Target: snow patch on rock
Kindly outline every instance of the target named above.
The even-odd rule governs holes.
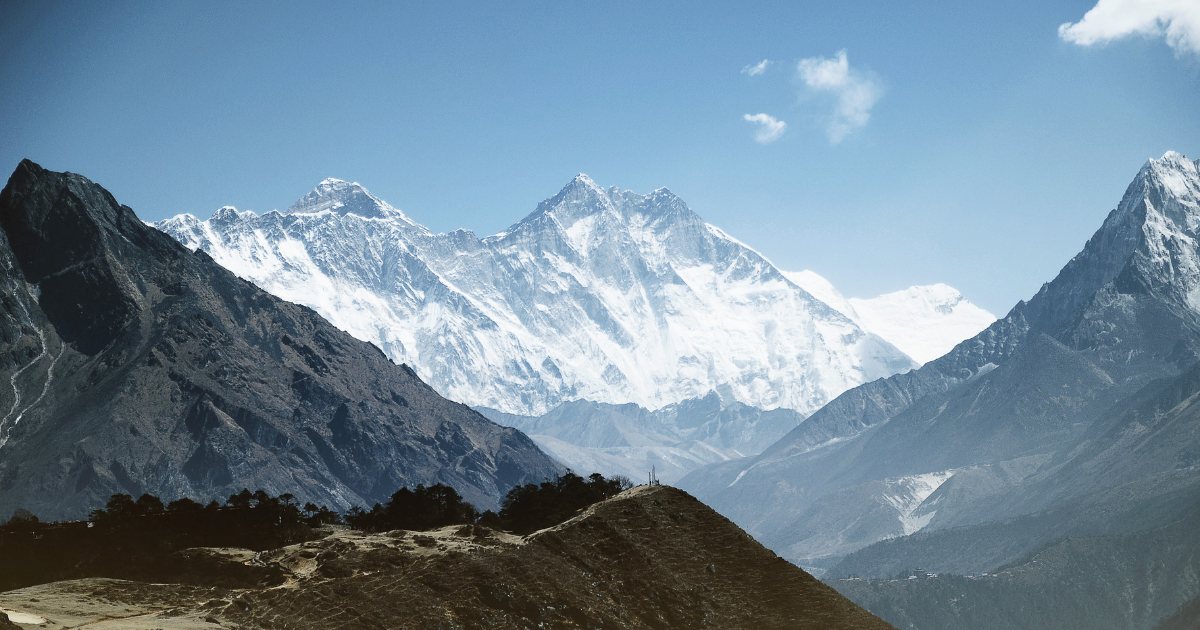
[[[887,489],[882,499],[896,509],[905,536],[909,535],[922,529],[928,525],[936,514],[937,510],[925,506],[917,516],[917,511],[938,488],[955,474],[955,469],[909,476],[885,482]]]

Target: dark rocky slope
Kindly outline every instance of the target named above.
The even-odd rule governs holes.
[[[393,365],[378,349],[337,330],[310,309],[279,300],[145,224],[103,188],[76,174],[51,172],[23,160],[0,195],[0,393],[0,467],[0,516],[23,506],[46,518],[78,518],[116,492],[221,499],[247,486],[341,508],[383,500],[400,486],[444,482],[482,508],[493,507],[510,486],[554,475],[559,468],[520,432],[497,426],[465,406],[442,399],[405,366]]]

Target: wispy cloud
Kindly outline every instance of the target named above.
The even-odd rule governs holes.
[[[1189,52],[1200,56],[1200,0],[1098,0],[1097,4],[1083,16],[1079,22],[1062,24],[1058,30],[1059,36],[1066,41],[1085,46],[1102,43],[1132,35],[1141,35],[1151,37],[1163,37],[1178,56]]]
[[[849,66],[846,51],[842,49],[833,58],[815,57],[803,59],[798,63],[798,77],[809,91],[831,94],[837,101],[827,126],[827,133],[831,144],[840,143],[850,132],[868,124],[871,109],[881,96],[883,91],[878,81],[868,74]]]
[[[760,113],[755,115],[745,114],[743,120],[756,123],[760,125],[755,135],[755,140],[760,143],[765,144],[771,143],[781,137],[786,130],[787,123],[765,113]]]
[[[769,60],[765,59],[756,64],[751,64],[742,68],[741,73],[750,76],[757,76],[763,74],[771,63]]]

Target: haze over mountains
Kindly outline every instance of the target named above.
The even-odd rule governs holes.
[[[192,252],[140,221],[105,190],[80,175],[50,172],[27,160],[19,165],[0,195],[0,349],[0,414],[0,515],[22,506],[45,518],[79,518],[117,493],[221,499],[250,486],[341,509],[381,501],[401,486],[447,482],[480,507],[494,507],[511,486],[555,475],[561,469],[519,431],[497,426],[465,406],[443,399],[405,366],[393,364],[380,350],[335,328],[310,309],[282,301],[230,273],[202,252]]]
[[[760,452],[803,421],[804,416],[790,409],[761,410],[738,402],[725,403],[714,392],[700,399],[691,399],[651,411],[632,403],[617,405],[580,400],[564,403],[542,416],[519,416],[481,408],[481,413],[499,424],[516,428],[527,434],[546,452],[577,471],[625,475],[637,481],[653,470],[662,482],[672,483],[702,465],[745,457]]]

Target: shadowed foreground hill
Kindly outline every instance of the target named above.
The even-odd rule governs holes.
[[[165,602],[162,592],[179,587],[121,582],[131,613],[123,622],[129,627],[190,628],[215,627],[204,619],[246,628],[406,628],[755,629],[882,629],[892,628],[816,579],[761,546],[736,526],[683,491],[663,486],[640,486],[593,506],[566,523],[522,538],[468,525],[421,533],[399,531],[376,535],[339,531],[329,537],[262,554],[258,559],[290,576],[284,587],[229,591],[195,590]],[[97,587],[114,590],[112,580],[51,584],[0,595],[0,605],[55,621],[55,605],[78,616]]]

